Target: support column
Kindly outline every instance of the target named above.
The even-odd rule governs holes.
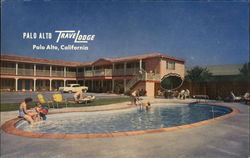
[[[94,88],[94,80],[92,78],[91,83],[91,89],[93,92]]]
[[[124,93],[127,89],[126,84],[126,79],[124,79]]]
[[[36,76],[36,64],[34,64],[34,76]]]
[[[16,73],[14,74],[18,75],[18,63],[16,63]]]
[[[103,88],[103,84],[104,84],[102,79],[101,82],[101,88]]]
[[[15,91],[18,91],[18,78],[15,78]]]
[[[113,78],[112,81],[112,92],[114,93],[115,80]]]
[[[85,76],[86,67],[84,67],[83,77],[84,76]]]
[[[124,66],[124,77],[126,74],[127,63],[125,61]]]
[[[142,59],[140,59],[139,62],[139,68],[141,71],[142,67]]]
[[[50,81],[49,84],[49,91],[52,91],[52,79],[48,80]]]
[[[83,80],[83,86],[85,86],[85,80]]]
[[[52,66],[50,66],[50,78],[52,75]]]
[[[113,62],[112,67],[112,77],[114,74],[115,68],[115,64]]]
[[[66,80],[64,80],[64,87],[66,87]]]
[[[78,73],[78,67],[76,67],[76,77],[79,76]]]
[[[66,77],[66,67],[64,67],[64,77]]]
[[[94,70],[94,66],[92,66],[92,76],[95,76]]]
[[[33,91],[36,91],[36,79],[34,79],[33,82],[34,86],[33,84]]]

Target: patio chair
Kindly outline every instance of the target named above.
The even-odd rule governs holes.
[[[250,95],[247,91],[243,96],[242,100],[246,103],[244,104],[250,104]]]
[[[230,93],[232,101],[237,102],[237,101],[241,101],[242,99],[243,98],[239,96],[235,96],[233,92],[231,91]]]
[[[66,99],[63,98],[62,94],[58,94],[60,93],[56,94],[53,94],[53,100],[56,104],[58,109],[60,103],[64,103],[66,106],[67,109],[67,104],[68,104]]]
[[[39,93],[37,96],[38,100],[41,104],[47,104],[47,105],[50,109],[50,103],[53,107],[54,109],[54,106],[53,101],[49,101],[45,99],[44,95]]]

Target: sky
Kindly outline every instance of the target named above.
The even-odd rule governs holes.
[[[249,5],[247,1],[228,2],[198,1],[180,2],[160,1],[104,1],[48,0],[6,0],[2,2],[2,14],[1,53],[4,54],[44,58],[51,59],[84,62],[93,61],[101,57],[114,58],[159,52],[160,53],[185,59],[187,66],[204,65],[240,64],[249,60]],[[91,34],[95,35],[94,40],[83,45],[88,46],[88,50],[75,51],[55,50],[33,50],[32,45],[72,45],[79,46],[84,44],[78,44],[68,39],[63,39],[58,43],[55,42],[58,34],[54,30],[80,30],[82,34]],[[52,32],[52,39],[23,39],[23,33],[28,32]]]

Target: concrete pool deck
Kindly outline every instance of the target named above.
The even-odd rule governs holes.
[[[189,158],[203,157],[212,158],[210,157],[223,158],[241,158],[248,157],[249,139],[249,106],[237,103],[219,103],[239,109],[240,113],[233,117],[196,127],[169,132],[154,133],[141,135],[103,138],[85,139],[47,139],[22,137],[8,134],[1,130],[1,157],[23,157],[27,158],[32,157],[109,157],[129,157],[133,158],[146,157],[172,157]],[[17,112],[3,112],[1,115],[1,123],[16,117]],[[105,105],[110,108],[114,106],[126,106],[127,104]],[[103,108],[104,106],[90,108]],[[157,101],[161,101],[158,98]]]

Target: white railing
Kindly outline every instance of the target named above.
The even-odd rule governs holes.
[[[1,69],[0,73],[3,74],[15,75],[16,73],[16,69],[14,68],[5,67],[1,67],[0,69]]]
[[[160,81],[161,79],[161,75],[160,74],[150,73],[146,73],[146,79],[149,80],[156,80]]]
[[[105,73],[104,69],[98,69],[100,70],[94,70],[93,72],[95,77],[96,76],[104,76],[105,74]]]
[[[93,72],[90,70],[86,71],[84,73],[85,78],[86,77],[92,77],[93,76]]]
[[[36,76],[50,76],[50,71],[48,70],[36,70]]]
[[[64,71],[52,71],[52,76],[55,77],[64,77]]]
[[[34,70],[32,69],[30,69],[18,68],[18,75],[34,75]]]
[[[76,77],[76,72],[72,72],[66,71],[66,77]]]
[[[112,76],[112,69],[105,69],[105,76]]]
[[[84,77],[84,72],[78,72],[77,75],[77,77]]]

